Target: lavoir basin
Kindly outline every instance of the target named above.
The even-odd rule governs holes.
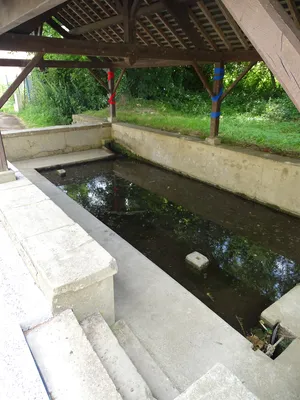
[[[258,325],[260,312],[296,285],[300,280],[300,220],[208,185],[147,164],[139,161],[128,159],[118,159],[90,163],[66,167],[66,177],[60,177],[55,170],[42,171],[43,175],[100,220],[126,240],[192,293],[232,326],[244,335],[250,333],[252,328]],[[200,272],[190,267],[185,261],[186,255],[197,250],[210,260],[207,270]]]

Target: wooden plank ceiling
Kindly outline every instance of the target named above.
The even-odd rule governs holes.
[[[221,0],[131,0],[136,7],[136,31],[132,39],[139,46],[145,46],[184,50],[203,50],[222,53],[243,51],[249,53],[249,61],[253,60],[253,54],[255,50],[245,35],[224,6]],[[53,10],[53,15],[60,24],[68,30],[68,37],[72,36],[76,39],[103,42],[111,44],[120,44],[126,41],[125,29],[123,14],[123,3],[129,0],[68,0],[60,7]],[[299,27],[300,0],[278,0],[294,20]],[[121,61],[122,57],[107,57],[106,59],[112,61]],[[13,32],[26,33],[19,29]]]

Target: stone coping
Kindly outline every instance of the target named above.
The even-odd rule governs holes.
[[[93,129],[96,127],[109,127],[112,125],[108,122],[104,122],[100,123],[101,122],[93,123],[92,122],[88,124],[81,123],[70,125],[64,125],[54,126],[42,128],[34,128],[18,130],[13,130],[2,132],[2,134],[5,138],[5,139],[14,137],[19,136],[26,136],[41,135],[54,133],[58,133],[68,131],[75,131],[84,129],[85,130]]]
[[[101,287],[102,282],[113,277],[117,272],[117,264],[115,259],[86,232],[68,216],[45,194],[27,179],[22,179],[1,185],[0,208],[2,222],[15,243],[25,263],[41,290],[51,303],[53,312],[61,311],[66,308],[73,308],[76,315],[80,314],[80,319],[85,317],[96,311],[100,304],[99,295],[103,304],[107,304],[110,310],[114,310],[113,297],[113,285],[111,281]],[[115,321],[111,311],[106,314],[110,321]],[[89,299],[93,298],[93,310],[90,310],[91,306]],[[103,293],[107,293],[107,297],[103,298]],[[82,304],[86,304],[85,309]]]
[[[266,153],[256,150],[235,145],[233,146],[221,144],[214,147],[218,148],[222,148],[234,152],[239,152],[245,154],[254,156],[265,159],[268,159],[282,163],[291,164],[295,165],[300,166],[300,159],[268,153]],[[177,138],[185,141],[196,142],[200,143],[207,146],[213,147],[204,140],[197,137],[179,133],[161,130],[149,127],[147,127],[126,123],[117,122],[119,123],[113,123],[111,127],[118,126],[122,126],[137,130],[148,131],[160,135]]]

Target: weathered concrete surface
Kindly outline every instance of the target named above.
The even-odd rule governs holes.
[[[112,326],[112,329],[122,347],[126,352],[135,366],[141,374],[147,383],[156,399],[159,400],[174,400],[179,394],[179,392],[170,380],[161,369],[153,358],[141,343],[128,326],[122,319]]]
[[[6,151],[7,159],[12,162],[15,161],[68,153],[98,148],[102,147],[104,142],[111,137],[111,129],[109,124],[81,124],[43,128],[4,132],[3,137],[4,146]]]
[[[0,184],[6,183],[9,182],[17,180],[16,179],[15,174],[13,171],[7,170],[9,171],[0,171]]]
[[[175,399],[177,400],[258,400],[258,398],[248,391],[239,379],[221,364],[217,364],[197,381],[181,395]]]
[[[50,321],[27,332],[26,336],[28,343],[46,383],[49,391],[54,399],[59,400],[64,400],[68,399],[77,400],[93,400],[97,399],[110,400],[122,400],[116,388],[96,354],[93,350],[83,331],[71,310],[67,310]]]
[[[211,146],[198,139],[179,135],[174,133],[170,133],[123,124],[112,124],[112,136],[119,143],[146,160],[182,174],[247,197],[271,206],[278,207],[284,211],[300,216],[300,160],[293,159],[225,146]]]
[[[261,317],[271,328],[278,322],[280,322],[281,327],[294,335],[300,339],[300,285],[298,284],[292,289],[277,301],[270,306],[262,312]]]
[[[72,117],[73,124],[80,123],[84,123],[88,124],[95,123],[101,123],[106,122],[108,121],[104,118],[102,118],[86,114],[73,114]]]
[[[76,224],[39,189],[24,179],[23,184],[16,180],[15,185],[9,183],[6,190],[1,190],[0,203],[0,209],[3,213],[6,226],[12,237],[16,237],[20,243],[19,248],[25,263],[41,289],[51,304],[53,314],[58,313],[71,307],[80,321],[99,310],[110,324],[115,322],[113,276],[117,271],[116,261],[78,225]]]
[[[153,398],[149,388],[133,364],[124,350],[120,345],[118,341],[105,321],[101,314],[97,313],[82,321],[81,325],[94,350],[100,359],[106,370],[116,386],[117,390],[121,395],[123,400],[153,400]]]
[[[48,400],[47,394],[26,342],[22,331],[19,325],[5,309],[1,303],[1,318],[0,341],[0,396],[1,400]]]
[[[53,168],[61,166],[65,166],[75,164],[95,161],[103,159],[112,158],[116,155],[104,147],[100,149],[95,149],[77,152],[71,152],[73,153],[54,155],[56,156],[41,157],[27,160],[19,161],[14,162],[15,167],[22,170],[25,169],[34,169]]]
[[[77,224],[73,224],[24,239],[22,243],[33,264],[36,274],[36,280],[47,298],[51,301],[53,313],[56,314],[71,307],[79,321],[98,311],[102,312],[105,319],[110,323],[114,323],[114,294],[112,277],[117,271],[116,261]]]
[[[296,337],[293,341],[288,347],[288,348],[281,353],[275,360],[275,362],[280,364],[285,368],[287,372],[298,371],[300,371],[300,339]]]
[[[17,245],[12,241],[2,223],[0,221],[0,241],[1,245],[0,258],[0,302],[1,296],[10,315],[12,315],[24,331],[46,321],[52,317],[51,308],[45,297],[35,283],[23,260],[17,250]]]

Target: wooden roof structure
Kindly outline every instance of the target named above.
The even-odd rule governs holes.
[[[250,41],[227,9],[222,0],[84,0],[75,0],[61,1],[57,0],[51,3],[62,3],[13,28],[0,37],[0,49],[5,50],[37,52],[42,50],[46,53],[72,54],[98,56],[105,62],[104,67],[145,67],[171,65],[187,65],[194,61],[201,63],[213,63],[217,61],[259,61],[263,59],[254,48]],[[28,37],[31,33],[36,31],[43,22],[49,22],[69,40],[74,40],[73,45],[69,42],[63,43],[46,38]],[[300,0],[277,0],[299,27]]]

